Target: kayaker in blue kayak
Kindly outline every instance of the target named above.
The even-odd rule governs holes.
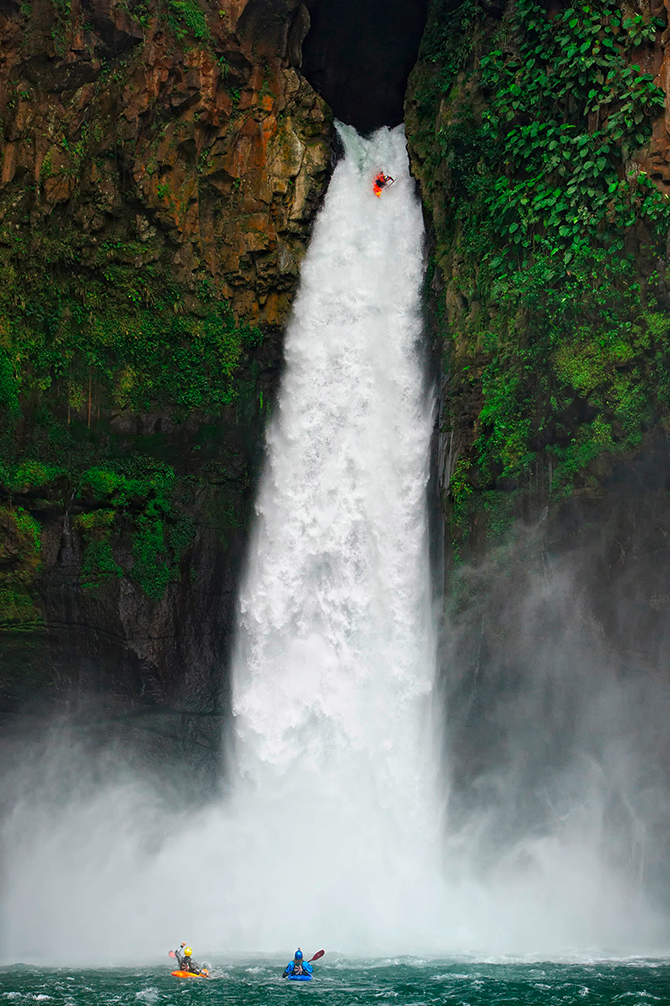
[[[284,977],[306,975],[311,975],[313,971],[313,967],[309,962],[304,960],[303,953],[299,947],[295,953],[293,960],[289,962],[283,973]]]

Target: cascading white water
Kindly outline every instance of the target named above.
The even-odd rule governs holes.
[[[174,925],[199,947],[264,948],[323,943],[349,950],[405,952],[427,946],[426,906],[433,896],[437,838],[429,702],[435,659],[432,627],[425,501],[432,414],[426,391],[421,347],[420,292],[423,268],[422,211],[409,173],[403,128],[381,130],[367,141],[345,126],[340,128],[347,155],[337,165],[302,269],[301,286],[286,338],[286,365],[277,410],[268,435],[268,456],[244,587],[234,667],[234,786],[226,804],[211,808],[156,848],[160,821],[152,825],[154,852],[144,848],[147,817],[132,790],[101,793],[92,805],[70,806],[45,841],[44,808],[19,809],[7,834],[14,853],[9,902],[20,924],[8,935],[15,954],[56,956],[64,933],[92,959],[108,959],[110,947],[131,938],[137,950],[174,944]],[[396,180],[379,200],[372,191],[373,176],[382,168]],[[183,885],[176,880],[185,875],[199,880]]]
[[[302,272],[302,282],[286,342],[287,363],[276,416],[268,435],[268,459],[257,508],[259,517],[242,597],[240,638],[234,668],[234,708],[240,773],[273,795],[286,779],[290,796],[297,782],[338,798],[369,788],[365,802],[405,814],[416,802],[421,705],[432,685],[434,661],[426,538],[425,496],[431,416],[426,404],[419,340],[423,229],[420,206],[408,173],[403,131],[383,131],[370,141],[342,128],[347,157],[337,166]],[[397,181],[379,200],[372,194],[371,180],[376,167],[385,167]]]
[[[426,394],[421,346],[420,291],[423,268],[423,229],[420,205],[409,174],[403,129],[383,130],[368,141],[342,126],[346,155],[336,169],[303,266],[300,289],[286,340],[286,370],[268,440],[268,458],[257,505],[258,515],[241,602],[241,616],[233,671],[234,751],[237,775],[225,829],[227,853],[245,878],[243,896],[235,883],[223,893],[220,906],[235,919],[235,939],[240,947],[289,945],[299,931],[303,942],[400,951],[425,942],[425,908],[437,841],[429,703],[435,660],[431,613],[425,500],[432,415]],[[397,180],[381,199],[374,198],[371,180],[381,167]]]

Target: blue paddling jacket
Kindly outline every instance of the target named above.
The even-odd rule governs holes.
[[[296,969],[296,965],[300,963],[301,969],[297,972],[300,973],[300,970],[304,973],[310,974],[314,971],[312,965],[306,961],[297,962],[292,959],[287,966],[284,972],[284,977],[293,974]]]

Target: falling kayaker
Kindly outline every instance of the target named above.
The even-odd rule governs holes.
[[[204,971],[206,974],[206,969],[201,969],[197,963],[192,960],[192,948],[182,943],[179,949],[175,950],[175,956],[181,970],[194,974],[199,975]]]
[[[284,977],[288,977],[290,975],[304,975],[311,974],[313,971],[312,965],[304,959],[303,953],[299,947],[295,953],[293,960],[289,962],[283,973]]]
[[[373,185],[373,193],[379,198],[384,189],[394,183],[395,179],[383,172],[379,172],[377,176],[375,177]]]

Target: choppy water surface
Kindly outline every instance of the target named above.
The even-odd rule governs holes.
[[[133,1006],[203,1006],[216,1003],[275,1004],[293,1004],[299,996],[311,1006],[373,1003],[381,999],[411,1006],[427,1006],[434,1003],[453,1003],[459,1006],[485,1006],[517,1004],[624,1004],[628,1006],[647,1006],[651,1003],[670,1004],[670,962],[643,960],[581,964],[539,963],[469,963],[463,962],[402,960],[352,963],[342,961],[319,966],[312,983],[290,983],[280,978],[284,962],[264,960],[256,964],[215,963],[210,981],[172,979],[167,968],[77,970],[32,968],[21,965],[0,969],[0,1000],[18,1006],[38,1002],[56,1006],[90,1006],[94,1004],[129,1004]]]

